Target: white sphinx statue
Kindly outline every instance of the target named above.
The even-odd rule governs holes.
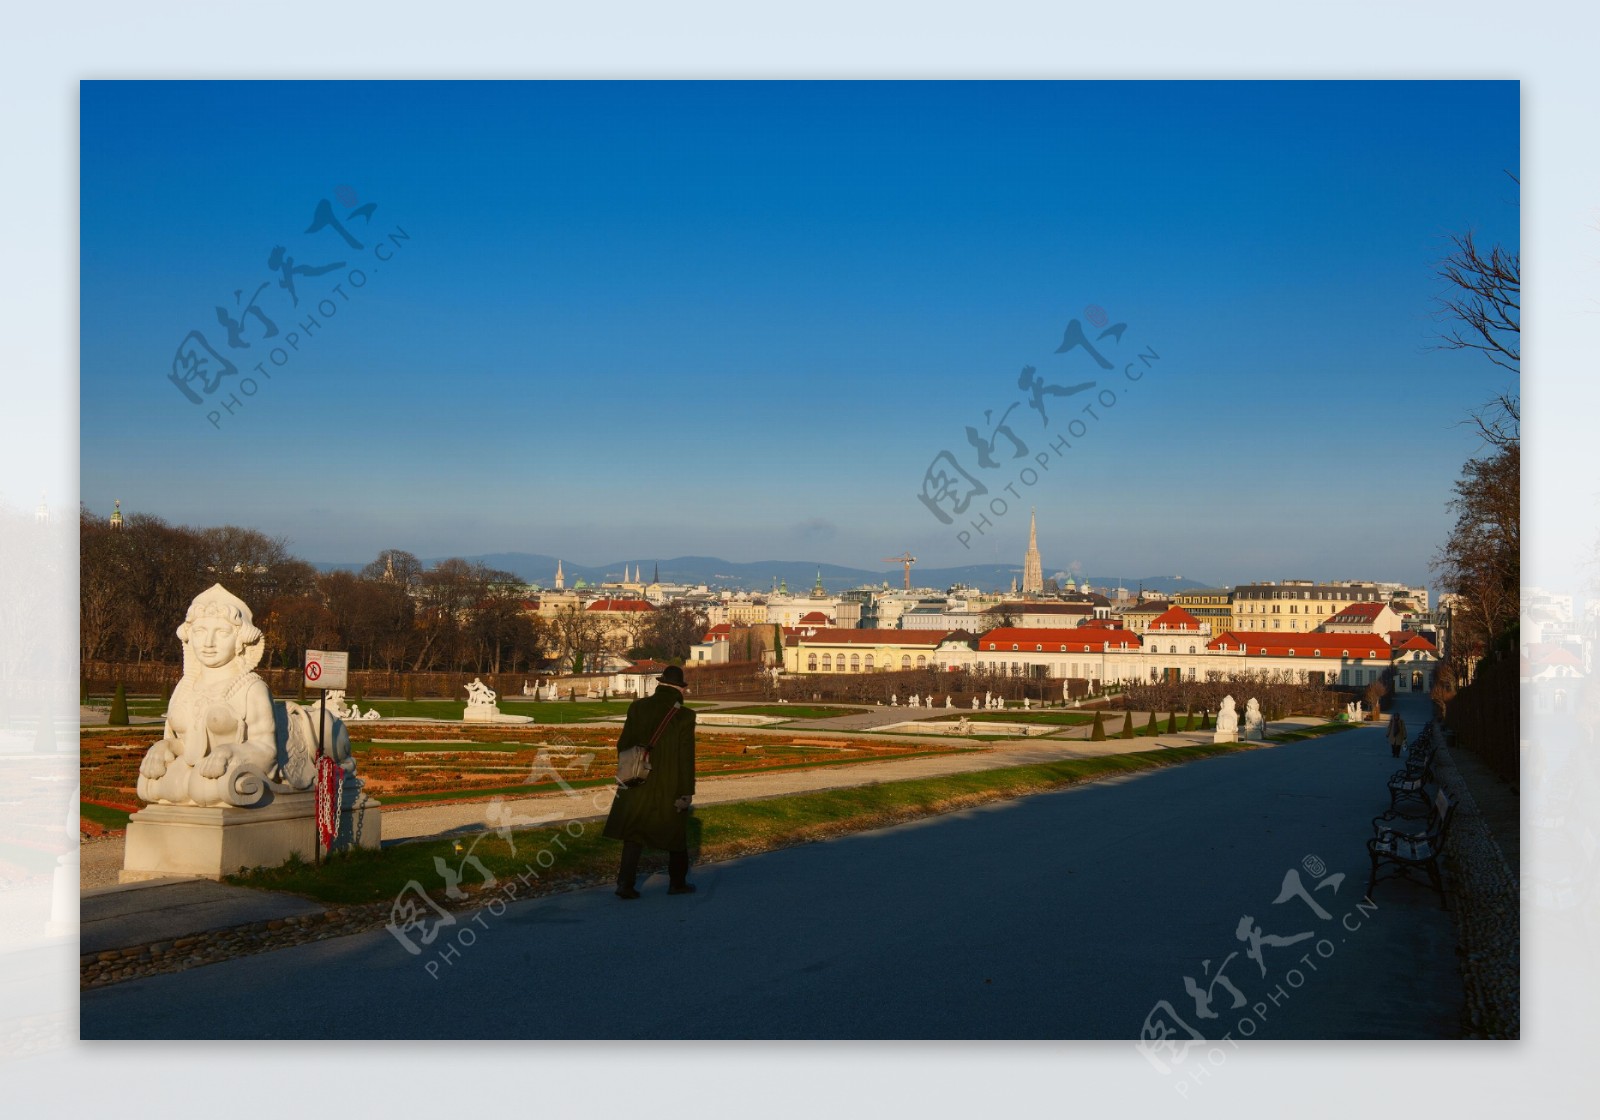
[[[1222,701],[1217,717],[1213,743],[1230,743],[1239,741],[1238,732],[1238,716],[1234,699],[1229,694]]]
[[[266,683],[253,671],[264,653],[262,633],[254,624],[249,607],[217,583],[194,598],[177,633],[184,650],[184,673],[170,700],[162,739],[151,747],[141,763],[136,791],[142,801],[153,804],[250,807],[270,799],[271,792],[307,791],[314,784],[317,749],[317,708],[273,701]],[[323,738],[327,752],[340,766],[346,783],[359,788],[344,722],[329,712]]]
[[[1264,736],[1264,722],[1258,701],[1252,697],[1247,703],[1244,721],[1244,731],[1242,738],[1249,741],[1261,741]]]
[[[150,747],[140,764],[136,793],[147,805],[129,819],[121,882],[178,876],[223,877],[247,867],[280,865],[295,854],[308,859],[318,850],[378,847],[381,837],[379,805],[361,790],[344,721],[316,706],[274,701],[265,682],[254,671],[263,654],[263,637],[245,603],[217,583],[194,598],[177,633],[184,650],[184,673],[169,702],[162,739]],[[335,764],[318,789],[318,718],[322,719],[323,754]],[[329,840],[320,841],[317,819],[320,800]]]

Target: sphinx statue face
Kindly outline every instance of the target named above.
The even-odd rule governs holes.
[[[238,630],[229,620],[215,616],[207,616],[196,620],[190,624],[190,641],[194,654],[201,664],[209,668],[220,668],[233,660],[238,650]]]

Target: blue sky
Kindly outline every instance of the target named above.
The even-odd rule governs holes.
[[[81,493],[89,508],[146,511],[187,524],[241,523],[288,537],[295,553],[317,561],[364,561],[386,546],[431,556],[525,549],[597,564],[691,553],[738,559],[801,558],[866,567],[908,549],[930,565],[1021,560],[1029,505],[1038,506],[1045,569],[1180,573],[1228,583],[1278,577],[1427,579],[1427,561],[1448,528],[1449,486],[1477,445],[1461,419],[1511,382],[1481,357],[1433,351],[1435,267],[1455,230],[1518,245],[1519,92],[1516,83],[1222,83],[454,84],[364,83],[85,83],[82,88]],[[945,449],[990,491],[946,526],[916,499],[929,465]],[[196,328],[241,371],[193,405],[168,378],[179,343]],[[1019,499],[1002,491],[1102,388],[1119,396]],[[1128,328],[1102,345],[1115,370],[1052,351],[1091,304]],[[1013,404],[1012,429],[1029,454],[984,471],[963,432]],[[1093,392],[1047,402],[1048,430],[1016,384],[1025,364],[1053,383],[1098,382]],[[240,348],[229,347],[213,310],[268,283],[257,302],[280,336],[245,316]],[[296,275],[297,308],[267,264],[274,246],[325,275]],[[362,249],[309,224],[323,198]],[[1122,363],[1146,349],[1161,355],[1137,384],[1122,378]],[[1008,504],[980,534],[969,526],[996,496]],[[292,332],[302,337],[279,367],[268,356]],[[231,391],[243,405],[207,422]]]

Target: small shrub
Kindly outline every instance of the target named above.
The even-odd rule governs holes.
[[[130,723],[127,706],[124,684],[118,683],[113,696],[107,721],[109,725],[118,726],[128,726]]]
[[[1092,741],[1100,742],[1106,740],[1106,735],[1104,726],[1102,713],[1097,711],[1095,714],[1092,731],[1090,737]]]
[[[1165,729],[1166,733],[1171,734],[1178,732],[1177,717],[1175,711],[1169,714]]]

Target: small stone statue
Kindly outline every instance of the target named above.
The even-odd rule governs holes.
[[[1218,713],[1213,743],[1230,743],[1238,741],[1238,718],[1235,702],[1231,695],[1224,697]]]

